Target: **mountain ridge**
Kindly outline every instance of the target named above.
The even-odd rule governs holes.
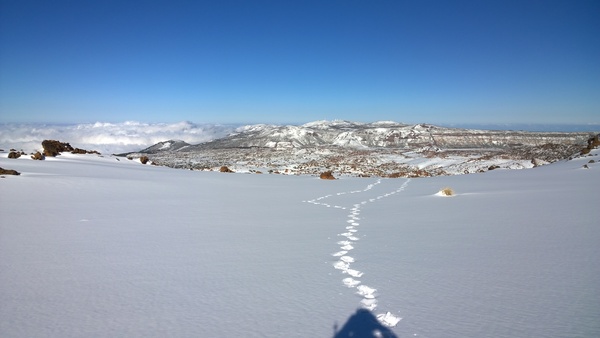
[[[364,123],[341,120],[328,121],[324,120],[306,123],[302,125],[282,125],[256,124],[239,127],[232,133],[224,137],[194,145],[186,144],[185,151],[192,151],[197,148],[202,149],[265,147],[266,148],[293,148],[323,146],[336,146],[361,148],[374,147],[391,148],[389,147],[440,146],[452,148],[465,147],[498,147],[516,145],[540,145],[549,143],[566,144],[582,144],[592,134],[587,132],[538,132],[503,130],[484,130],[442,127],[424,123],[418,124],[407,124],[390,121],[379,121],[371,123]],[[164,150],[177,151],[185,146],[179,146],[178,141],[168,140],[139,151],[139,153],[151,153]],[[165,142],[176,143],[176,147],[162,148]]]
[[[275,171],[285,170],[289,173],[316,174],[315,167],[320,170],[331,169],[351,175],[405,176],[418,170],[428,176],[474,172],[480,172],[493,166],[511,168],[526,168],[566,158],[580,150],[594,134],[589,132],[537,132],[502,130],[482,130],[442,127],[424,123],[416,124],[407,124],[390,121],[381,121],[366,123],[341,120],[328,121],[322,120],[299,125],[281,125],[259,124],[243,126],[224,137],[194,145],[172,141],[164,141],[128,156],[148,155],[153,161],[169,166],[209,170],[225,165],[256,170],[270,168]],[[457,168],[458,164],[472,164],[466,169],[446,170],[449,164]],[[430,165],[414,164],[417,162],[437,163]]]

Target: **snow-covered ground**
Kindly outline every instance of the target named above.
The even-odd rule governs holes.
[[[66,154],[36,162],[26,156],[9,160],[6,153],[0,154],[0,167],[20,171],[22,175],[0,177],[0,337],[331,337],[359,307],[369,307],[399,337],[600,337],[600,217],[598,213],[600,170],[598,151],[592,156],[525,170],[497,170],[481,174],[412,179],[346,178],[328,182],[309,176],[230,174],[171,169],[108,156]],[[435,193],[450,186],[457,195],[443,198]]]

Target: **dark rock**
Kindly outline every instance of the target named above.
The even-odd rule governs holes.
[[[45,159],[44,155],[42,155],[39,151],[37,152],[30,157],[34,160],[43,160]]]
[[[146,156],[141,156],[140,158],[140,162],[143,164],[147,164],[147,163],[149,160],[150,159]]]
[[[53,140],[45,140],[41,143],[44,149],[44,155],[47,156],[54,157],[58,155],[62,152],[69,151],[69,152],[74,150],[74,148],[68,143],[63,143],[59,141]]]
[[[590,153],[591,150],[596,148],[600,146],[600,134],[599,134],[592,137],[587,141],[587,147],[582,149],[580,153],[580,155],[584,155]]]
[[[70,152],[73,154],[95,154],[99,155],[101,154],[97,151],[93,150],[88,150],[77,148]]]
[[[87,154],[87,151],[83,149],[77,148],[76,148],[72,151],[70,152],[73,154]]]
[[[226,166],[221,166],[219,170],[221,172],[228,173],[232,173],[235,171],[233,171]]]
[[[600,146],[600,134],[598,134],[588,140],[588,147],[591,148],[595,148]]]
[[[16,159],[20,157],[21,155],[20,153],[15,151],[11,151],[8,155],[8,158],[11,159]]]
[[[20,173],[15,170],[8,169],[4,169],[0,167],[0,174],[5,175],[20,175]]]

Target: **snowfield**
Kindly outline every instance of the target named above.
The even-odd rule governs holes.
[[[496,170],[480,174],[409,179],[349,178],[327,181],[309,176],[230,174],[172,169],[109,156],[67,154],[37,162],[26,156],[14,160],[0,153],[0,168],[18,170],[22,175],[0,177],[0,337],[334,337],[358,309],[367,308],[398,337],[600,337],[600,217],[598,213],[600,166],[597,149],[592,155],[526,170]],[[445,198],[436,193],[444,187],[451,187],[457,194]]]

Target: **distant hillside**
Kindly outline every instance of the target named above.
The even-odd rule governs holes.
[[[235,132],[225,137],[196,145],[190,145],[182,141],[164,141],[128,156],[148,155],[154,162],[169,166],[205,170],[212,170],[225,165],[244,171],[268,170],[294,174],[315,174],[322,170],[327,169],[350,175],[368,175],[405,177],[418,172],[418,176],[425,176],[477,172],[498,168],[526,168],[566,158],[578,152],[594,134],[586,132],[542,132],[474,130],[442,127],[426,124],[411,125],[388,121],[365,123],[346,121],[317,121],[298,126],[290,125],[250,125],[238,128]]]

